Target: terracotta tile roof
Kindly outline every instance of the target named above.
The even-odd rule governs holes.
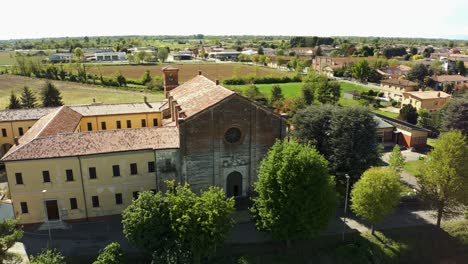
[[[0,122],[5,121],[37,120],[46,115],[58,109],[58,108],[53,107],[55,108],[39,108],[25,109],[3,110],[0,111]]]
[[[79,113],[83,116],[100,116],[104,115],[125,114],[145,113],[152,112],[159,112],[164,104],[164,102],[149,102],[145,103],[143,102],[141,103],[135,103],[113,104],[99,104],[79,105],[69,106],[70,108]]]
[[[59,133],[65,133],[74,132],[78,126],[82,117],[82,115],[78,113],[66,106],[63,106],[56,112],[54,116],[36,137],[44,137],[51,136],[55,135]]]
[[[403,93],[405,97],[408,96],[414,97],[418,99],[424,100],[425,99],[429,99],[446,98],[450,98],[451,96],[451,95],[441,91],[416,91],[414,92],[405,92]]]
[[[431,79],[437,82],[455,82],[464,81],[468,81],[468,78],[465,77],[460,75],[441,75],[437,76],[431,77]]]
[[[181,107],[181,111],[184,113],[186,118],[188,118],[212,106],[235,93],[235,92],[216,84],[216,83],[201,75],[198,76],[188,81],[169,92],[169,94],[177,103]]]
[[[37,138],[28,143],[17,148],[13,151],[9,151],[2,159],[2,161],[7,161],[64,157],[99,154],[116,152],[142,150],[179,148],[179,132],[177,127],[148,127],[144,128],[113,130],[99,131],[75,133],[58,134],[54,136]]]
[[[404,87],[411,86],[418,86],[418,83],[413,82],[408,80],[390,79],[385,79],[387,80],[381,80],[381,83],[392,84],[390,85],[406,86]]]

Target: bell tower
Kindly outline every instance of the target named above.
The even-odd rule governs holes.
[[[162,69],[164,76],[164,93],[166,97],[167,99],[168,97],[168,92],[175,88],[179,85],[178,80],[178,73],[179,69],[170,65],[168,66],[167,66]]]

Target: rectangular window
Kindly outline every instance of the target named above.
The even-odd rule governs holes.
[[[113,172],[113,176],[116,177],[120,176],[120,170],[119,165],[114,165],[112,166]]]
[[[18,132],[20,136],[24,135],[24,132],[22,127],[18,127]]]
[[[158,126],[158,119],[154,118],[156,119],[153,119],[153,126]]]
[[[137,199],[139,195],[139,191],[134,191],[133,194],[132,193],[134,199]]]
[[[92,127],[92,123],[88,122],[87,125],[87,129],[88,131],[92,131],[93,130]]]
[[[73,170],[69,169],[67,169],[66,172],[66,180],[68,181],[72,181],[74,180],[73,175]]]
[[[96,168],[94,167],[89,167],[89,175],[90,179],[96,179],[97,177],[96,172]]]
[[[78,209],[77,203],[77,199],[75,198],[70,198],[70,208],[71,210],[76,209]]]
[[[126,123],[127,124],[127,128],[131,128],[131,120],[127,120]]]
[[[26,202],[20,202],[21,210],[22,214],[27,214],[28,212],[28,206]]]
[[[117,129],[121,129],[121,121],[116,121],[116,125]]]
[[[98,196],[92,196],[92,203],[93,207],[97,207],[101,206],[99,204],[99,200]]]
[[[2,128],[1,131],[2,131],[2,135],[3,137],[7,137],[7,132],[5,128]]]
[[[50,175],[49,171],[42,171],[43,181],[45,183],[51,182],[50,181]]]
[[[102,130],[106,130],[107,129],[106,124],[107,123],[103,121],[102,123],[101,121],[101,128]]]
[[[15,173],[16,180],[16,184],[23,184],[23,182],[22,173]]]
[[[148,172],[155,172],[155,164],[152,160],[151,162],[148,162]]]
[[[141,127],[146,127],[146,121],[147,120],[143,119],[141,121]]]
[[[137,164],[135,163],[131,163],[130,166],[131,175],[134,175],[138,174],[137,168]]]
[[[122,195],[121,193],[117,193],[116,195],[115,193],[115,201],[117,205],[118,203],[118,205],[123,203],[122,199]]]

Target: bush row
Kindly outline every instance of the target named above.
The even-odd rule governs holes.
[[[223,84],[228,85],[235,85],[256,84],[269,84],[282,83],[297,82],[301,82],[302,80],[300,76],[296,76],[290,77],[286,76],[282,77],[266,76],[259,77],[251,76],[248,76],[244,77],[235,77],[223,80]]]

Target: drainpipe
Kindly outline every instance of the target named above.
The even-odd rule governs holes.
[[[78,156],[79,166],[81,180],[82,186],[83,195],[85,211],[86,221],[89,221],[87,205],[86,198],[84,183],[83,179],[82,166],[81,160],[80,156]]]
[[[158,173],[157,175],[158,171],[157,166],[156,154],[156,150],[153,150],[154,156],[154,167],[155,173],[154,171],[156,182],[156,188],[157,192],[161,191],[159,190]]]

